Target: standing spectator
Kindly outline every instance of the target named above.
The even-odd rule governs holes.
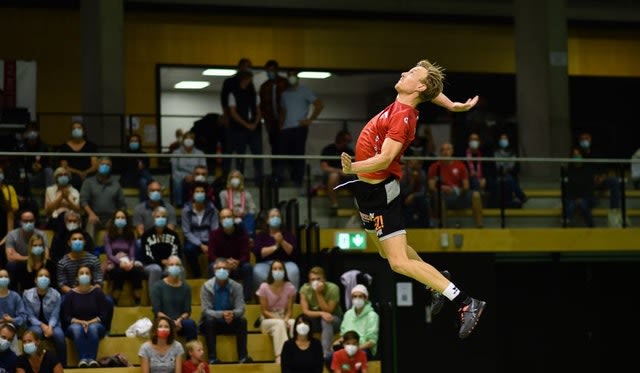
[[[354,372],[361,373],[367,373],[368,369],[367,362],[368,362],[366,353],[359,347],[359,343],[360,339],[359,334],[355,331],[351,330],[346,332],[343,336],[344,347],[336,352],[333,356],[331,364],[331,371],[334,373],[350,373]]]
[[[22,297],[27,318],[27,328],[38,335],[38,339],[43,339],[51,340],[55,348],[56,354],[59,358],[63,366],[66,366],[66,346],[65,335],[61,327],[60,315],[62,300],[60,293],[50,286],[51,282],[50,271],[45,268],[43,268],[38,271],[35,281],[35,287],[25,290]]]
[[[175,208],[182,208],[185,196],[185,184],[191,183],[193,178],[192,174],[195,167],[199,165],[206,166],[206,160],[203,152],[195,147],[195,135],[191,132],[187,132],[183,137],[182,145],[177,149],[172,152],[172,154],[179,155],[189,155],[192,157],[171,157],[171,164],[172,195]]]
[[[237,88],[229,93],[228,103],[229,111],[229,125],[227,131],[227,153],[246,154],[246,148],[248,147],[253,155],[262,155],[262,134],[260,104],[260,99],[256,92],[252,83],[253,74],[249,71],[242,71],[237,74],[239,80],[239,84]],[[253,158],[254,171],[254,179],[257,185],[262,180],[263,170],[263,163],[261,158]],[[235,166],[240,172],[244,173],[244,158],[235,158]],[[230,169],[231,158],[225,158],[226,166],[222,167],[226,170]]]
[[[153,227],[154,225],[153,211],[158,207],[164,207],[167,212],[167,228],[175,231],[177,226],[177,216],[175,207],[163,198],[162,195],[163,187],[158,181],[154,180],[147,185],[147,194],[148,198],[135,206],[132,220],[137,236],[141,237],[145,231]]]
[[[153,313],[156,318],[163,317],[171,319],[174,323],[177,335],[184,336],[187,342],[193,340],[197,339],[197,329],[195,321],[190,318],[191,312],[191,287],[183,279],[183,269],[181,261],[179,257],[172,255],[167,260],[167,264],[166,268],[168,275],[163,279],[156,282],[151,290],[151,301]]]
[[[28,210],[24,210],[19,214],[20,222],[20,227],[12,230],[8,232],[6,237],[5,248],[7,260],[6,268],[14,282],[11,286],[12,291],[20,289],[20,292],[30,287],[33,283],[29,278],[27,274],[27,263],[29,256],[29,241],[33,235],[38,235],[43,238],[45,251],[48,251],[48,245],[45,232],[35,228],[35,217],[34,213]]]
[[[323,357],[323,349],[320,341],[313,337],[311,331],[311,319],[306,314],[301,314],[296,317],[294,324],[293,338],[286,341],[282,349],[281,362],[281,373],[322,373],[324,368]]]
[[[65,295],[62,305],[62,317],[66,332],[66,336],[72,340],[80,360],[78,366],[82,368],[99,366],[96,358],[100,339],[105,337],[112,312],[113,305],[109,302],[99,286],[93,285],[93,270],[88,266],[80,265],[77,272],[77,285]]]
[[[341,338],[337,340],[335,344],[341,344],[343,348],[345,346],[346,336],[349,331],[354,331],[358,333],[360,342],[359,349],[365,352],[367,357],[371,359],[376,355],[379,332],[379,316],[373,308],[369,299],[368,289],[363,284],[358,284],[351,289],[352,307],[346,311],[340,327]]]
[[[120,174],[119,184],[124,188],[137,188],[139,191],[139,198],[141,203],[147,199],[147,185],[153,180],[149,167],[150,162],[148,157],[140,156],[145,153],[141,146],[142,140],[139,134],[134,133],[130,135],[127,142],[128,146],[125,152],[132,155],[128,157],[119,158],[121,176]]]
[[[230,112],[228,100],[229,100],[229,94],[233,92],[239,88],[239,73],[244,72],[250,72],[252,66],[252,62],[247,57],[240,59],[237,64],[237,73],[230,77],[225,79],[223,83],[221,92],[220,97],[221,106],[223,110],[223,114],[221,119],[224,125],[227,126],[229,122],[230,118]],[[224,173],[227,174],[229,170],[228,168]],[[256,90],[251,83],[254,92]]]
[[[209,233],[208,246],[208,250],[210,265],[210,274],[214,274],[215,264],[219,258],[225,258],[225,264],[230,273],[231,278],[242,281],[243,292],[245,303],[253,298],[253,269],[250,261],[249,238],[246,232],[242,226],[234,223],[233,215],[230,209],[224,207],[219,214],[220,226]]]
[[[17,292],[9,288],[11,280],[8,270],[0,269],[0,308],[1,322],[10,323],[21,329],[25,324],[27,315],[25,310],[23,301],[21,295]]]
[[[112,162],[110,158],[102,155],[99,159],[98,171],[97,175],[87,178],[82,184],[80,192],[80,204],[87,215],[87,220],[86,229],[90,236],[95,240],[97,230],[105,228],[108,221],[117,209],[125,209],[127,208],[123,191],[118,181],[111,176]]]
[[[184,250],[186,259],[195,278],[202,278],[202,273],[199,262],[200,254],[208,255],[208,245],[210,232],[218,228],[219,222],[218,215],[218,211],[211,200],[207,199],[206,193],[207,183],[200,182],[195,185],[193,194],[190,203],[186,203],[183,209],[181,219],[182,231],[185,238]]]
[[[321,100],[308,88],[299,84],[299,79],[296,71],[288,71],[289,88],[282,95],[282,110],[280,118],[281,122],[280,129],[279,143],[278,147],[281,154],[300,156],[305,155],[308,132],[309,127],[317,118],[320,114],[324,106]],[[290,177],[296,187],[300,188],[301,192],[305,192],[302,188],[305,169],[305,159],[293,159],[281,162],[285,169],[288,164],[290,172]],[[309,107],[313,105],[313,110],[309,116]],[[282,180],[282,173],[278,176]]]
[[[64,370],[63,365],[56,354],[46,349],[40,340],[40,336],[32,330],[28,330],[23,333],[22,339],[22,343],[24,354],[19,357],[17,363],[16,373],[62,373]]]
[[[282,228],[282,222],[280,210],[276,208],[272,208],[268,213],[267,222],[267,226],[256,235],[255,243],[253,250],[256,260],[253,271],[254,285],[254,289],[257,289],[260,284],[266,280],[270,271],[271,261],[277,259],[282,260],[285,264],[288,275],[295,288],[299,290],[300,280],[300,271],[296,262],[298,255],[298,251],[297,242],[293,234],[287,230]]]
[[[50,158],[46,156],[38,155],[30,155],[24,157],[21,163],[19,164],[19,168],[25,171],[30,186],[33,187],[43,188],[53,183],[53,171]],[[30,124],[26,126],[24,136],[25,141],[23,147],[18,151],[23,151],[33,153],[46,153],[50,152],[49,146],[43,142],[35,124]]]
[[[83,123],[78,121],[74,121],[71,126],[71,136],[67,141],[58,147],[58,152],[63,153],[74,153],[83,154],[78,156],[62,155],[59,156],[59,166],[66,168],[71,172],[71,184],[75,189],[80,190],[83,182],[86,178],[94,174],[98,169],[98,158],[94,155],[87,155],[83,153],[95,154],[99,152],[96,144],[87,139],[86,130]]]
[[[337,284],[326,281],[324,268],[317,266],[310,269],[308,276],[309,281],[300,287],[300,305],[304,314],[311,318],[313,330],[321,330],[321,339],[323,351],[323,355],[326,360],[331,358],[333,337],[340,329],[341,320],[343,313],[340,303],[340,290]]]
[[[229,173],[225,190],[220,191],[219,198],[221,207],[232,209],[236,224],[241,224],[252,239],[255,235],[255,216],[257,212],[257,208],[251,192],[245,189],[245,179],[243,174],[238,170],[234,170]]]
[[[135,232],[128,216],[126,210],[119,209],[114,214],[107,225],[107,231],[104,237],[104,245],[107,258],[104,267],[105,268],[104,275],[113,281],[113,286],[111,294],[114,299],[114,303],[117,304],[123,288],[125,281],[130,281],[132,285],[135,305],[139,305],[141,299],[142,281],[144,278],[144,271],[141,262],[136,261],[135,255],[136,243]]]
[[[564,202],[565,206],[565,214],[564,218],[567,225],[571,222],[576,206],[581,210],[586,227],[594,227],[593,217],[591,211],[595,205],[595,184],[597,169],[592,165],[581,162],[571,162],[567,168]],[[573,149],[572,154],[572,158],[576,160],[582,160],[582,155],[579,149]]]
[[[241,285],[235,281],[229,278],[229,265],[225,258],[218,258],[214,264],[214,270],[215,276],[204,283],[201,288],[200,293],[202,312],[200,323],[200,331],[205,335],[209,357],[209,364],[216,364],[221,362],[217,359],[216,338],[218,334],[235,334],[237,351],[240,363],[250,363],[254,360],[247,354],[247,321],[244,316],[245,306]]]
[[[261,283],[256,293],[259,298],[261,307],[260,326],[262,332],[271,335],[273,341],[273,345],[275,360],[276,364],[281,364],[281,358],[282,348],[288,337],[294,321],[291,317],[293,312],[293,306],[296,296],[296,289],[289,280],[286,272],[286,268],[283,262],[279,260],[274,260],[271,265],[271,270],[266,282]]]
[[[221,115],[217,113],[207,113],[204,117],[195,121],[190,131],[194,133],[195,137],[195,146],[206,154],[211,155],[217,154],[218,152],[225,153],[226,146],[225,129],[222,123]],[[207,167],[211,172],[212,174],[216,174],[217,165],[222,162],[222,159],[213,157],[206,157]]]
[[[172,320],[167,317],[161,316],[155,318],[150,331],[150,340],[141,345],[138,354],[141,364],[141,371],[144,373],[180,373],[182,369],[184,349],[181,343],[176,340],[176,328]]]
[[[0,239],[3,239],[8,233],[14,229],[15,214],[19,209],[19,201],[14,187],[6,182],[3,167],[0,167],[0,190],[2,190],[0,197]],[[5,253],[0,253],[0,267],[4,267],[7,260]]]
[[[49,259],[49,248],[45,246],[45,238],[38,234],[33,234],[28,241],[28,253],[26,278],[23,290],[24,290],[31,286],[34,282],[36,280],[37,274],[41,269],[46,269],[51,272],[55,271],[55,263]]]
[[[57,271],[58,289],[62,294],[66,294],[73,290],[78,284],[78,272],[81,267],[88,267],[91,272],[90,278],[93,282],[91,283],[100,289],[102,287],[103,277],[100,266],[100,260],[94,255],[84,250],[85,244],[83,230],[77,229],[70,232],[68,242],[71,251],[63,256],[57,263]]]
[[[519,163],[512,161],[496,161],[495,165],[498,175],[502,176],[504,188],[501,192],[502,196],[498,195],[493,199],[495,204],[503,196],[503,202],[505,207],[513,207],[517,208],[522,206],[528,199],[520,185],[518,176],[520,168]],[[510,145],[509,137],[506,133],[502,133],[499,138],[498,147],[494,153],[494,157],[499,158],[516,158],[516,152]],[[492,194],[501,194],[498,189]]]
[[[355,151],[351,148],[352,136],[348,130],[344,129],[336,134],[334,142],[325,146],[322,151],[322,156],[329,157],[320,161],[320,167],[323,172],[323,184],[325,187],[326,193],[330,203],[330,208],[334,210],[338,208],[337,192],[333,189],[338,185],[352,178],[342,171],[340,156],[343,152],[353,156]]]
[[[408,228],[427,228],[430,226],[428,185],[427,180],[427,175],[423,168],[423,161],[419,160],[407,160],[403,168],[403,172],[400,184],[401,199],[403,206],[404,219]]]
[[[17,360],[18,358],[16,354],[10,347],[15,338],[17,331],[15,325],[9,322],[0,322],[0,371],[13,372],[15,371]]]
[[[182,257],[182,246],[179,237],[175,231],[167,227],[167,211],[165,207],[160,206],[155,208],[153,212],[154,226],[146,230],[141,237],[141,242],[142,254],[141,261],[144,266],[144,271],[148,279],[148,284],[150,295],[154,284],[161,279],[163,272],[163,268],[167,266],[169,256],[174,256]]]
[[[281,98],[282,94],[288,87],[288,80],[279,74],[279,63],[275,60],[270,60],[266,62],[265,67],[268,79],[259,87],[260,108],[266,130],[268,135],[268,139],[272,155],[276,155],[281,154],[278,149],[278,145],[280,133]],[[271,163],[271,170],[274,175],[278,165],[278,160],[272,158]]]
[[[47,218],[47,228],[54,230],[58,230],[62,226],[65,213],[71,210],[81,213],[80,200],[80,192],[70,184],[70,173],[65,167],[59,167],[54,171],[53,176],[55,183],[47,187],[45,193],[44,207]]]

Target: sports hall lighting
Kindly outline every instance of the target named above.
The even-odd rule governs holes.
[[[202,75],[209,76],[222,76],[222,77],[235,75],[236,71],[237,70],[231,69],[217,69],[213,68],[211,69],[207,69],[203,71]]]
[[[329,72],[311,71],[301,71],[298,75],[299,78],[314,79],[325,79],[333,75]]]
[[[210,82],[204,81],[182,81],[175,84],[173,88],[180,89],[201,89],[206,87],[210,85]]]

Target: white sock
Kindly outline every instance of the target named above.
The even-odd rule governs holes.
[[[453,300],[455,298],[459,295],[460,291],[451,281],[449,284],[444,290],[442,294],[448,298],[449,300]]]

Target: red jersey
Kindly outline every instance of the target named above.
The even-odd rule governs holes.
[[[359,350],[355,353],[353,357],[349,357],[345,349],[340,349],[333,354],[331,365],[331,371],[335,372],[338,368],[344,373],[356,373],[360,372],[363,368],[367,369],[367,355],[363,350]]]
[[[403,144],[402,149],[398,155],[391,163],[387,169],[369,173],[361,173],[360,176],[371,179],[382,180],[386,179],[392,175],[397,179],[401,179],[402,175],[402,169],[400,160],[405,151],[410,145],[415,137],[418,116],[418,112],[414,107],[395,101],[374,117],[365,125],[358,138],[355,150],[355,160],[359,161],[370,158],[380,153],[383,142],[388,137]]]
[[[183,365],[182,372],[185,373],[192,373],[197,372],[198,368],[198,364],[193,363],[189,357],[187,360],[183,361]],[[209,373],[210,372],[208,363],[205,360],[204,365],[204,372]]]
[[[460,161],[454,160],[449,163],[445,164],[440,161],[438,161],[430,165],[428,172],[428,178],[431,179],[438,177],[438,171],[442,177],[442,185],[463,188],[463,181],[468,178],[468,173],[465,165]]]

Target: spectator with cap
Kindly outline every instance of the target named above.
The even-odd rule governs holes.
[[[369,293],[367,287],[361,284],[357,284],[351,291],[352,307],[345,312],[340,327],[340,331],[341,337],[333,345],[343,347],[345,334],[349,331],[356,331],[360,337],[359,349],[365,351],[369,359],[376,355],[379,332],[379,316],[373,307],[369,299]]]

